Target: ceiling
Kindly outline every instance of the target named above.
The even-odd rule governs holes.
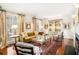
[[[68,3],[70,4],[66,3],[1,3],[0,6],[1,4],[3,8],[10,11],[16,12],[20,13],[19,12],[27,14],[25,15],[29,15],[33,16],[33,15],[38,17],[42,17],[49,18],[57,16],[60,17],[65,17],[66,19],[70,19],[72,15],[73,13],[74,15],[74,11],[75,9],[74,4]]]

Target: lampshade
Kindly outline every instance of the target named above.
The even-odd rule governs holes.
[[[15,29],[19,26],[15,25],[11,25],[13,26],[10,28]]]

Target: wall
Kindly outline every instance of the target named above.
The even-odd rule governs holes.
[[[58,16],[58,15],[62,17],[65,21],[65,22],[71,20],[72,14],[73,14],[75,9],[75,5],[72,3],[52,3],[48,4],[50,3],[43,4],[45,3],[32,4],[34,3],[29,4],[31,3],[28,4],[24,3],[26,4],[22,3],[18,3],[20,4],[14,3],[15,4],[11,3],[12,4],[4,3],[0,3],[0,6],[1,4],[3,8],[7,10],[16,12],[25,13],[26,15],[31,14],[41,18],[42,17],[50,18],[50,17],[54,16]]]
[[[49,30],[49,21],[44,19],[43,22],[43,27],[45,35],[46,34],[48,34]],[[46,25],[48,25],[48,28],[46,30],[44,27]]]
[[[25,32],[29,32],[32,31],[32,17],[28,15],[25,17],[25,19],[24,30]],[[26,29],[26,23],[30,23],[31,24],[31,28],[30,29]]]

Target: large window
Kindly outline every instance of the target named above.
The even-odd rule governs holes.
[[[7,35],[6,39],[7,37],[7,42],[13,41],[13,38],[11,38],[11,35],[13,35],[13,28],[12,30],[13,25],[17,25],[17,16],[14,14],[7,13],[6,16],[6,37]]]

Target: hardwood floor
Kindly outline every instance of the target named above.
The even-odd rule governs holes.
[[[16,55],[16,53],[15,49],[13,45],[10,46],[2,49],[0,49],[0,55]]]
[[[0,55],[7,55],[7,48],[2,48],[4,49],[0,49]]]
[[[16,55],[16,53],[14,45],[12,45],[8,47],[7,50],[7,55]]]

